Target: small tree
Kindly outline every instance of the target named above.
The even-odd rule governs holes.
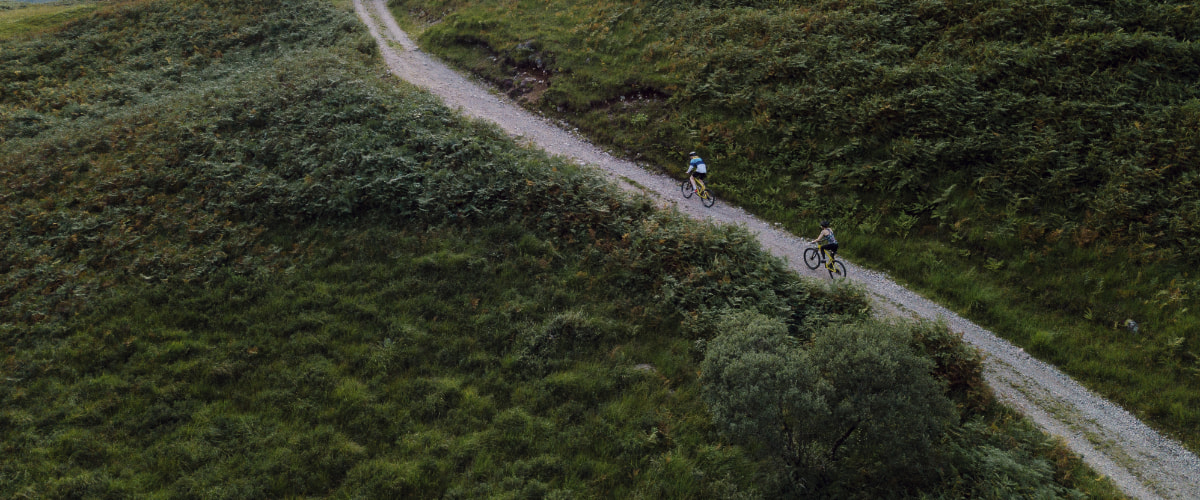
[[[749,447],[777,457],[794,456],[796,443],[793,433],[796,428],[796,408],[803,399],[817,396],[820,392],[812,390],[821,382],[799,343],[787,335],[787,327],[783,322],[750,312],[738,312],[725,317],[716,324],[721,334],[708,343],[702,370],[706,402],[716,424],[737,441]],[[819,405],[819,402],[807,402],[805,406]]]
[[[817,387],[826,406],[806,409],[804,426],[796,432],[796,439],[810,444],[799,461],[822,482],[852,485],[853,491],[862,491],[861,485],[885,486],[892,491],[918,485],[932,478],[933,444],[957,416],[953,404],[945,395],[944,384],[933,376],[934,362],[912,347],[912,330],[900,325],[866,322],[860,324],[835,326],[818,333],[808,354],[824,383]]]
[[[831,327],[817,333],[812,344],[806,347],[787,336],[784,323],[753,313],[735,313],[718,323],[721,334],[709,343],[703,366],[706,399],[717,426],[739,443],[786,463],[793,475],[792,485],[810,494],[873,495],[870,491],[897,491],[917,486],[930,477],[928,472],[935,441],[955,416],[953,404],[945,397],[942,385],[931,373],[934,363],[911,348],[911,333],[906,327],[872,322]]]

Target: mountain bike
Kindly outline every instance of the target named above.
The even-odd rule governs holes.
[[[839,280],[845,279],[847,275],[844,264],[836,258],[836,254],[827,257],[828,252],[816,246],[810,246],[804,250],[804,260],[807,267],[814,270],[823,265],[829,273],[831,278]]]
[[[698,189],[699,190],[694,190],[692,185],[689,179],[684,179],[681,185],[681,191],[684,197],[690,199],[693,194],[698,194],[702,202],[705,207],[711,207],[715,204],[715,199],[711,192],[707,187],[703,181],[699,179],[695,179]]]

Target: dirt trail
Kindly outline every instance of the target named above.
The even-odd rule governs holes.
[[[1200,460],[1176,442],[1165,438],[1121,408],[1092,393],[1050,365],[1033,358],[1019,348],[946,309],[902,287],[883,275],[847,263],[849,279],[865,289],[881,311],[903,316],[944,320],[968,342],[986,352],[985,378],[1000,399],[1023,412],[1050,433],[1061,437],[1095,469],[1108,476],[1134,499],[1200,499]],[[590,144],[586,139],[525,110],[485,86],[469,80],[421,51],[399,27],[386,8],[386,0],[354,0],[355,10],[377,40],[387,66],[393,74],[440,97],[449,106],[470,117],[493,122],[520,141],[583,165],[592,165],[608,173],[626,189],[645,194],[692,217],[743,226],[756,234],[766,249],[785,259],[798,274],[828,280],[828,274],[811,271],[801,263],[805,241],[758,219],[741,209],[719,201],[713,208],[704,208],[696,198],[682,200],[677,179],[649,172],[635,163],[621,160]]]

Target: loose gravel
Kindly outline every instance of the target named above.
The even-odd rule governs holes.
[[[1180,444],[1157,433],[1123,409],[1089,391],[1052,366],[1035,359],[1020,348],[948,310],[896,284],[887,275],[846,263],[849,281],[865,290],[881,313],[910,318],[940,319],[985,353],[985,378],[998,397],[1030,418],[1049,433],[1060,437],[1094,469],[1110,478],[1130,497],[1140,499],[1200,499],[1200,460]],[[802,253],[807,241],[758,219],[742,209],[720,202],[705,209],[696,198],[682,199],[678,180],[651,172],[637,164],[616,157],[591,144],[573,130],[526,111],[497,92],[467,78],[421,51],[396,23],[383,0],[354,0],[355,11],[378,42],[384,60],[393,74],[440,97],[448,105],[465,115],[494,123],[518,140],[578,163],[597,167],[618,181],[625,189],[649,196],[665,208],[674,207],[693,218],[743,226],[757,235],[765,249],[784,259],[799,275],[828,280],[828,273],[812,271],[802,264]],[[713,172],[719,177],[719,164]]]

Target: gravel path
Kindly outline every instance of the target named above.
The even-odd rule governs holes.
[[[985,377],[997,396],[1042,426],[1047,432],[1061,437],[1095,469],[1109,477],[1131,497],[1141,499],[1200,499],[1200,460],[1176,442],[1163,437],[1123,409],[1092,393],[1053,367],[1035,359],[1017,347],[952,312],[894,283],[886,275],[847,264],[849,279],[866,290],[879,310],[905,317],[941,318],[955,331],[962,332],[966,341],[986,352]],[[743,226],[756,234],[766,249],[786,260],[799,275],[828,280],[828,273],[811,271],[801,263],[805,241],[758,219],[742,209],[719,202],[711,208],[703,208],[697,198],[681,199],[678,180],[649,172],[638,165],[613,156],[589,143],[586,139],[525,110],[485,86],[469,80],[421,51],[399,27],[386,8],[386,0],[353,0],[356,11],[378,42],[385,62],[395,75],[435,94],[449,106],[477,119],[494,122],[518,140],[583,165],[592,165],[615,177],[625,189],[645,194],[692,217]]]

